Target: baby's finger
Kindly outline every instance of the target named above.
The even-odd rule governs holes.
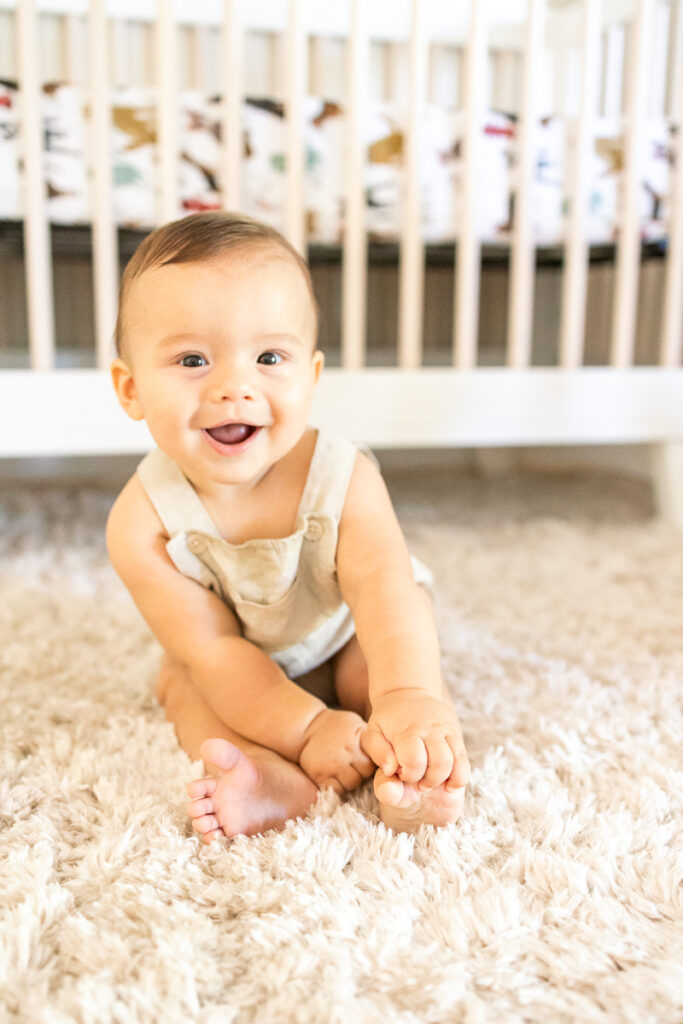
[[[354,754],[351,762],[354,768],[358,772],[362,779],[366,779],[373,775],[377,767],[370,757],[362,750],[362,741],[357,752]]]
[[[360,739],[361,748],[372,760],[375,765],[382,768],[387,776],[394,775],[398,769],[398,761],[393,748],[381,731],[377,727],[369,726],[362,735]]]
[[[337,771],[336,777],[342,785],[346,792],[351,792],[363,783],[363,779],[359,772],[351,765],[347,765]]]
[[[449,779],[454,765],[454,757],[453,752],[445,736],[441,735],[428,735],[425,741],[428,758],[428,765],[423,778],[419,785],[420,790],[436,788]]]
[[[453,754],[453,766],[449,777],[446,783],[446,789],[450,791],[461,788],[469,782],[471,775],[471,771],[468,756],[462,740],[461,736],[453,734],[447,737],[451,749]]]
[[[403,782],[416,783],[422,779],[427,768],[428,762],[427,752],[422,738],[418,736],[410,736],[394,742],[394,748],[400,767],[398,774]]]
[[[345,789],[341,781],[335,777],[327,777],[318,784],[320,789],[331,788],[337,795],[341,796],[345,793]]]
[[[390,806],[399,806],[403,798],[405,789],[404,784],[395,776],[388,779],[380,767],[374,777],[374,788],[375,794],[380,803],[386,804]]]
[[[370,758],[359,756],[353,760],[353,766],[359,774],[363,780],[372,777],[377,769],[377,766]]]

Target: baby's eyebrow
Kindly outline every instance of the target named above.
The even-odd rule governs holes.
[[[178,333],[159,339],[156,343],[157,349],[163,350],[182,343],[207,343],[207,336],[196,332],[188,331]],[[259,334],[255,341],[259,346],[280,343],[293,343],[300,347],[305,347],[305,341],[297,335],[286,332]]]
[[[161,339],[156,343],[160,347],[167,347],[173,344],[183,341],[202,339],[202,335],[191,332],[182,332],[177,334],[171,335]]]
[[[203,342],[207,340],[200,334],[194,334],[190,330],[181,334],[170,334],[165,338],[160,338],[156,345],[157,351],[165,352],[167,348],[172,348],[177,345]]]
[[[287,333],[277,333],[273,334],[262,335],[259,340],[263,342],[285,341],[292,342],[301,345],[305,344],[299,336]]]

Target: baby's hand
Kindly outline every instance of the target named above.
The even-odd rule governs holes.
[[[385,694],[375,702],[362,743],[363,748],[388,777],[395,776],[403,782],[418,783],[420,789],[432,789],[444,783],[449,791],[465,786],[469,780],[470,771],[459,722],[454,708],[422,690],[416,688],[398,690]]]
[[[321,788],[329,785],[338,795],[354,789],[375,772],[375,766],[361,747],[361,737],[366,728],[366,722],[353,711],[326,709],[319,713],[307,729],[305,740],[299,759],[300,768]]]

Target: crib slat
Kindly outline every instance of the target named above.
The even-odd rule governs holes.
[[[638,0],[637,13],[633,26],[633,66],[629,69],[624,179],[623,188],[623,207],[617,253],[615,306],[613,317],[611,345],[611,365],[622,367],[632,365],[635,342],[635,329],[641,242],[638,203],[642,177],[643,154],[646,140],[646,121],[648,90],[648,69],[655,0]]]
[[[600,0],[583,0],[582,19],[582,50],[583,72],[581,78],[580,108],[576,130],[576,141],[570,178],[570,210],[562,287],[562,315],[560,331],[560,363],[563,368],[574,368],[582,364],[583,358],[588,263],[587,213],[591,180],[591,155],[594,137],[594,120],[597,110],[598,64],[600,45]]]
[[[514,234],[511,255],[511,298],[510,302],[507,363],[513,367],[524,367],[530,365],[533,291],[534,287],[535,247],[531,223],[532,193],[535,170],[539,86],[542,67],[545,0],[529,0],[525,49],[522,105],[517,154],[517,178],[515,194]]]
[[[454,363],[461,368],[470,368],[475,365],[477,356],[478,314],[480,274],[480,235],[478,211],[480,192],[477,176],[480,161],[481,139],[485,100],[485,84],[487,67],[488,0],[471,0],[469,34],[466,48],[464,80],[464,108],[466,119],[463,142],[464,146],[462,200],[462,213],[459,236],[456,248],[456,269],[454,323]]]
[[[243,89],[243,66],[241,56],[244,40],[243,29],[240,21],[238,0],[225,0],[224,9],[223,44],[224,60],[223,65],[223,120],[222,129],[223,145],[222,149],[223,189],[222,201],[224,209],[238,210],[240,206],[240,169],[242,154],[241,124],[240,120]]]
[[[175,4],[174,0],[159,0],[158,19],[156,34],[156,67],[158,126],[158,147],[160,174],[160,215],[162,223],[176,219],[178,215],[178,132],[177,119],[178,97],[178,43]]]
[[[24,247],[30,358],[30,364],[33,370],[48,370],[53,368],[55,360],[55,343],[50,234],[46,213],[42,144],[41,85],[39,74],[37,18],[32,0],[20,0],[18,8],[18,57],[21,93],[21,138],[23,146],[25,186],[24,199]]]
[[[304,101],[307,82],[307,43],[304,21],[303,0],[289,0],[289,17],[286,35],[286,102],[287,116],[285,234],[290,243],[300,252],[304,253],[305,241],[303,190],[305,146],[304,135],[305,120]]]
[[[675,34],[675,49],[673,53],[672,97],[673,101],[671,115],[673,121],[678,127],[676,142],[675,170],[671,175],[671,209],[665,279],[664,316],[661,344],[661,356],[660,361],[663,366],[679,366],[683,358],[683,297],[681,287],[683,276],[683,0],[679,0],[676,7]]]
[[[109,102],[109,86],[106,13],[104,0],[91,0],[89,8],[90,75],[91,83],[92,145],[94,167],[92,224],[95,321],[97,365],[103,368],[107,366],[111,358],[110,343],[116,315],[118,276],[117,231],[113,214],[113,191],[111,173],[111,122]]]
[[[369,44],[367,28],[367,0],[353,0],[352,15],[352,28],[348,56],[347,180],[343,261],[342,302],[342,366],[347,369],[358,369],[365,363],[366,335],[367,240],[365,228],[365,192],[364,183],[365,161],[364,114],[367,92],[369,61]]]
[[[405,186],[400,255],[398,364],[403,368],[415,368],[421,363],[424,290],[424,244],[422,238],[420,202],[421,188],[421,123],[424,113],[427,84],[427,41],[424,19],[424,0],[412,0],[412,19],[411,26],[408,118],[404,139],[404,174]]]

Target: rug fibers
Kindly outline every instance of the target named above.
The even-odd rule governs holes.
[[[2,688],[0,798],[0,1021],[67,1022],[263,1022],[388,1024],[517,1022],[677,1024],[683,1019],[683,714],[683,536],[654,519],[644,487],[625,480],[588,474],[571,477],[397,477],[391,485],[411,549],[435,569],[445,674],[461,716],[474,772],[463,819],[457,825],[400,836],[382,826],[370,786],[342,801],[328,790],[307,819],[290,822],[282,832],[204,845],[193,835],[184,811],[186,781],[201,771],[181,750],[152,693],[160,650],[107,562],[102,529],[115,491],[29,485],[6,487],[0,499],[0,679]]]

